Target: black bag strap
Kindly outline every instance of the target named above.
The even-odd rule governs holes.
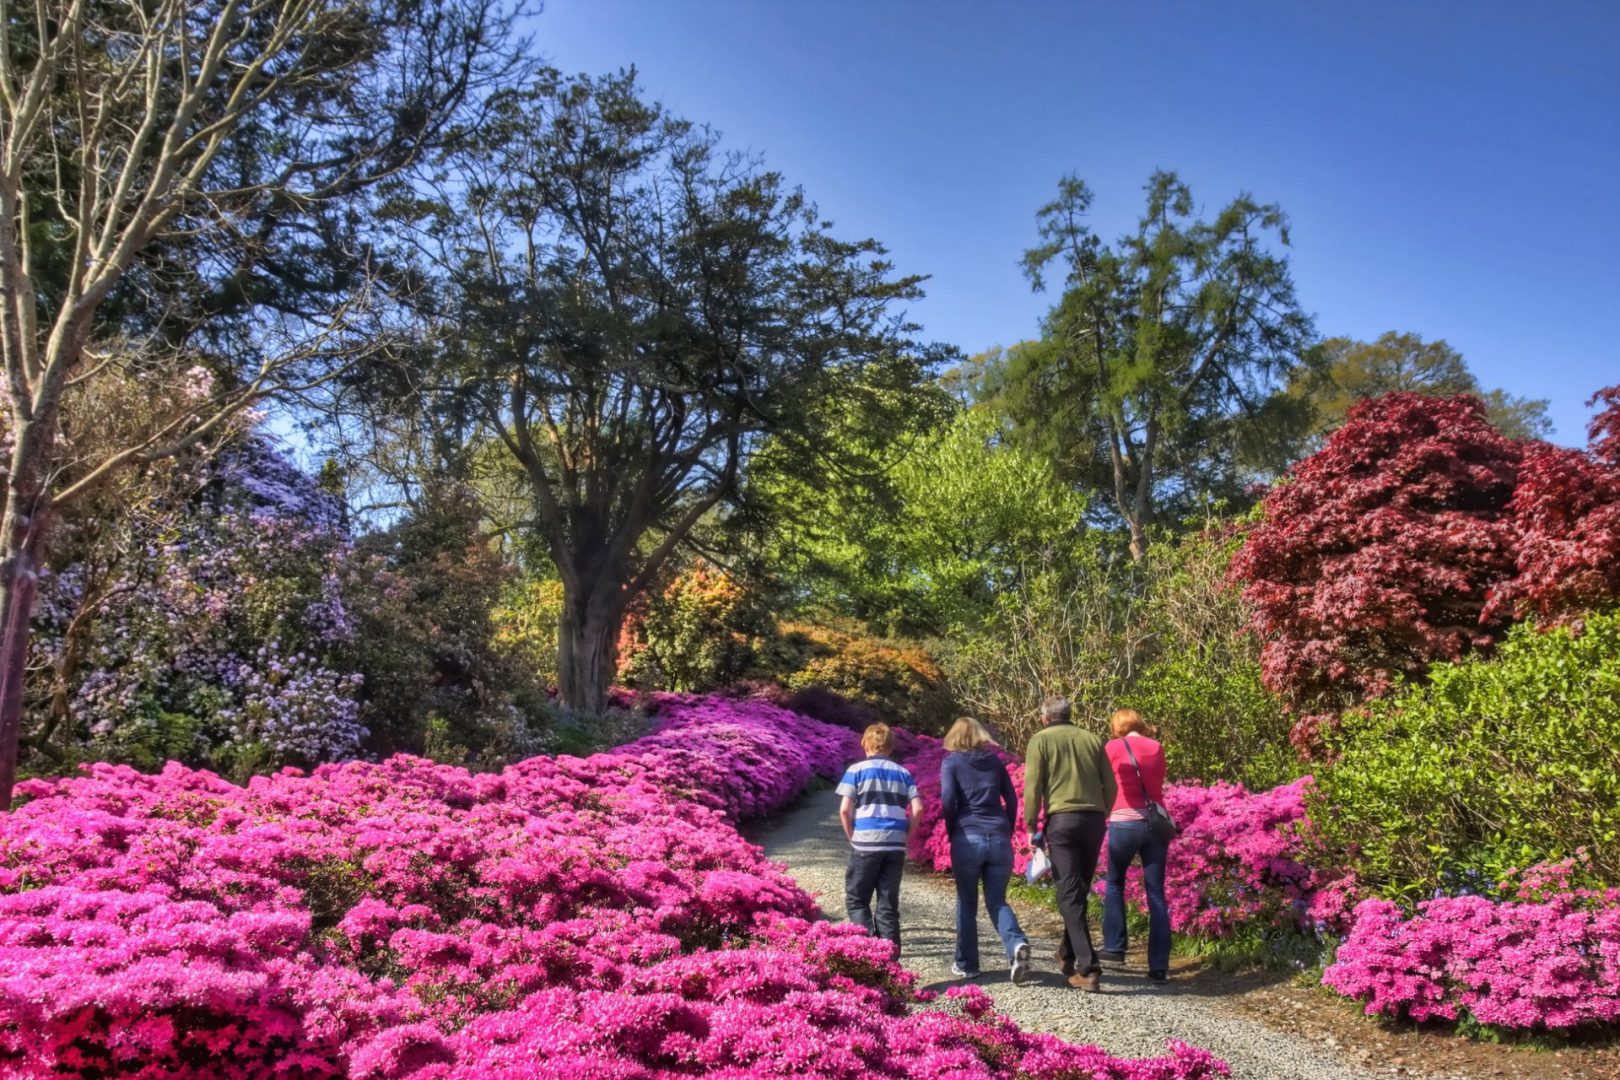
[[[1139,765],[1127,737],[1121,737],[1120,739],[1130,759],[1137,776],[1144,800],[1150,808],[1156,805],[1150,794],[1146,791],[1145,781],[1142,776]]]

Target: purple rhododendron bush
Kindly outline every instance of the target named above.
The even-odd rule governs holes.
[[[1167,868],[1166,891],[1174,931],[1212,938],[1224,938],[1240,927],[1252,925],[1341,929],[1352,898],[1352,884],[1341,874],[1321,871],[1307,864],[1303,826],[1307,821],[1304,796],[1309,777],[1263,792],[1252,792],[1239,784],[1170,784],[1165,789],[1165,803],[1182,830]],[[939,740],[920,735],[909,761],[925,801],[925,813],[912,844],[912,855],[942,872],[950,868],[950,845],[940,807],[940,765],[946,754]],[[1146,909],[1140,867],[1134,865],[1127,880],[1127,900]],[[1022,823],[1014,833],[1015,867],[1021,873],[1031,853]],[[1001,752],[1019,797],[1022,816],[1023,765],[1015,755]],[[1103,889],[1101,870],[1097,889]]]
[[[1356,908],[1353,928],[1324,974],[1323,983],[1342,994],[1363,1001],[1367,1014],[1424,1021],[1469,1019],[1498,1029],[1565,1032],[1620,1023],[1620,889],[1592,890],[1572,886],[1573,859],[1528,870],[1519,881],[1499,886],[1497,898],[1481,895],[1442,896],[1419,904],[1414,914],[1386,900],[1366,900]]]
[[[852,926],[820,923],[812,900],[735,831],[735,822],[782,808],[816,777],[832,779],[858,751],[852,733],[756,701],[662,697],[653,733],[610,754],[526,760],[498,774],[477,774],[411,757],[284,771],[240,786],[173,764],[157,776],[99,764],[77,779],[26,782],[21,807],[0,819],[0,1075],[359,1078],[762,1076],[766,1075],[1192,1079],[1226,1074],[1208,1053],[1173,1044],[1165,1058],[1131,1062],[1020,1030],[993,1014],[982,991],[956,993],[928,1007],[886,945]]]

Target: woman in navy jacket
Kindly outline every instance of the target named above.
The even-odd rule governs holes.
[[[956,721],[944,739],[944,748],[950,752],[941,765],[941,795],[943,815],[951,842],[952,869],[957,891],[956,925],[957,942],[952,974],[960,978],[975,979],[980,973],[976,909],[979,890],[982,883],[986,910],[1001,936],[1011,968],[1011,980],[1018,985],[1026,981],[1030,970],[1030,947],[1005,896],[1013,868],[1012,834],[1017,818],[1017,796],[1010,778],[985,728],[976,720],[965,717]]]

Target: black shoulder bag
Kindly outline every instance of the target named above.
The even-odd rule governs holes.
[[[1159,838],[1167,843],[1175,839],[1179,834],[1179,829],[1170,813],[1161,805],[1148,797],[1145,784],[1136,758],[1127,738],[1121,738],[1137,776],[1146,805],[1145,818],[1152,832]]]

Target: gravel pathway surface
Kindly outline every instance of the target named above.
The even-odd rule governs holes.
[[[1055,966],[1056,920],[1047,913],[1018,911],[1032,944],[1035,972],[1024,986],[1013,986],[1008,979],[1000,942],[980,907],[980,944],[985,970],[978,982],[992,995],[998,1008],[1026,1029],[1053,1033],[1074,1042],[1096,1044],[1118,1056],[1143,1057],[1162,1055],[1166,1038],[1209,1049],[1230,1064],[1235,1080],[1344,1080],[1369,1076],[1414,1075],[1409,1067],[1386,1063],[1345,1061],[1332,1047],[1312,1043],[1244,1017],[1214,996],[1218,980],[1174,974],[1165,987],[1151,983],[1140,965],[1122,972],[1104,971],[1104,993],[1095,996],[1069,988]],[[838,797],[831,791],[813,794],[759,837],[769,857],[786,863],[799,885],[817,897],[829,919],[844,919],[843,884],[847,847],[837,816]],[[954,892],[943,877],[908,865],[901,903],[904,964],[919,975],[919,985],[938,990],[956,983],[948,972],[954,956]]]

